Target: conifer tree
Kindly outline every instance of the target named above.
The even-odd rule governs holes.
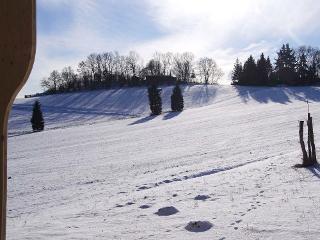
[[[243,69],[243,73],[242,75],[239,83],[243,85],[256,85],[257,83],[257,67],[254,59],[251,54],[250,56],[246,62],[244,64]]]
[[[173,91],[171,97],[171,107],[172,111],[176,111],[175,112],[179,111],[183,111],[184,105],[184,101],[182,93],[180,88],[178,84],[173,88]]]
[[[162,102],[160,92],[161,90],[156,87],[158,86],[155,85],[153,85],[149,87],[148,90],[149,103],[152,116],[153,115],[160,115],[162,112]]]
[[[270,75],[271,75],[273,71],[273,67],[270,59],[268,56],[267,61],[267,68],[268,76],[270,79]]]
[[[295,70],[296,64],[296,59],[294,51],[290,48],[289,44],[285,44],[287,45],[283,45],[279,52],[276,54],[278,54],[278,58],[276,60],[275,69],[280,83],[283,83],[291,85],[295,84],[297,82],[296,79],[297,79]]]
[[[317,66],[315,61],[311,61],[313,62],[308,67],[307,81],[309,84],[313,84],[316,83],[319,78],[318,79],[317,72]]]
[[[242,65],[237,57],[235,64],[234,63],[234,68],[232,72],[232,84],[235,85],[239,83],[240,81],[243,69]]]
[[[36,100],[33,106],[33,111],[31,121],[33,131],[42,131],[44,128],[44,121],[41,109],[40,101]]]
[[[297,71],[298,83],[301,84],[306,84],[308,82],[309,78],[309,72],[306,57],[304,53],[302,53],[297,64]]]
[[[268,64],[266,59],[265,58],[263,53],[262,53],[259,60],[257,62],[257,84],[260,85],[267,85],[268,83]]]

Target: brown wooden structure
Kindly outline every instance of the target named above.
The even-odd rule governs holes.
[[[314,138],[313,123],[312,118],[310,113],[308,113],[307,128],[308,126],[308,142],[307,140],[308,151],[306,150],[303,135],[304,121],[300,121],[299,126],[299,134],[301,149],[302,149],[303,159],[302,157],[303,162],[301,165],[299,164],[295,166],[302,167],[308,167],[317,164],[316,151],[315,143],[314,142]]]
[[[1,0],[0,3],[0,190],[1,194],[0,205],[0,240],[5,240],[6,236],[6,209],[7,187],[7,128],[8,114],[15,97],[26,81],[31,71],[35,57],[36,43],[36,21],[35,17],[36,5],[36,0]]]

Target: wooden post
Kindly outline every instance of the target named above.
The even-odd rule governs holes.
[[[313,165],[317,163],[316,154],[316,150],[314,141],[313,124],[312,118],[309,113],[308,124],[308,128],[310,135],[311,154],[309,157],[310,161],[311,164]]]
[[[311,166],[317,163],[316,153],[316,149],[314,141],[313,124],[311,115],[308,112],[307,128],[308,126],[308,154],[305,148],[305,144],[304,142],[303,135],[304,121],[300,121],[299,128],[299,133],[300,143],[302,151],[303,157],[303,161],[302,165],[299,164],[296,166],[301,167],[306,167]]]
[[[310,113],[308,113],[307,128],[308,126],[308,141],[307,139],[308,147],[308,158],[310,164],[312,154],[311,147],[311,140],[310,125]]]
[[[303,157],[303,164],[301,165],[304,165],[308,163],[308,156],[306,151],[305,146],[303,135],[304,121],[300,121],[299,126],[299,131],[300,143],[302,151]]]
[[[31,71],[34,61],[36,46],[36,22],[35,17],[36,5],[35,0],[1,0],[0,3],[0,86],[0,192],[1,196],[0,201],[0,240],[5,240],[6,236],[6,209],[7,187],[7,128],[8,114],[15,97],[26,81]]]

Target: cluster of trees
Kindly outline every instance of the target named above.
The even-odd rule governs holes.
[[[152,115],[160,115],[162,112],[162,103],[161,92],[161,88],[159,88],[155,85],[151,85],[148,89],[148,94],[150,110]],[[184,106],[184,102],[182,92],[178,84],[173,88],[173,89],[171,97],[171,108],[173,112],[179,112],[183,111]]]
[[[51,72],[50,76],[42,79],[41,85],[48,93],[71,91],[97,89],[115,87],[132,86],[151,85],[152,77],[157,77],[157,84],[162,84],[167,81],[161,82],[161,79],[173,78],[175,83],[197,83],[212,84],[217,83],[218,79],[223,75],[222,71],[213,59],[205,57],[196,61],[194,56],[191,52],[178,53],[174,54],[170,52],[164,53],[156,52],[150,60],[144,66],[143,59],[134,51],[130,51],[128,55],[121,55],[116,51],[114,52],[107,52],[100,54],[90,54],[85,60],[80,62],[76,71],[70,66],[63,68],[61,72],[55,70]]]
[[[243,64],[237,59],[232,72],[232,84],[237,85],[260,85],[264,86],[281,84],[292,85],[310,85],[319,82],[320,64],[320,51],[318,48],[302,46],[295,50],[290,48],[289,44],[284,44],[277,54],[274,65],[271,62],[269,57],[266,58],[263,53],[257,61],[251,56]]]

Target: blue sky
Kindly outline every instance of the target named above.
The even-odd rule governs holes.
[[[192,51],[197,57],[206,56],[214,58],[221,67],[225,73],[222,83],[228,83],[229,75],[236,57],[243,61],[251,54],[258,56],[262,51],[274,58],[274,53],[283,43],[288,42],[293,46],[306,45],[320,46],[320,2],[316,0],[210,0],[163,0],[159,1],[149,0],[37,0],[37,50],[35,63],[29,79],[19,95],[41,92],[40,80],[48,75],[54,69],[60,70],[65,66],[71,66],[76,68],[77,64],[90,53],[117,50],[124,54],[135,49],[146,61],[156,51],[170,51],[175,52]]]

